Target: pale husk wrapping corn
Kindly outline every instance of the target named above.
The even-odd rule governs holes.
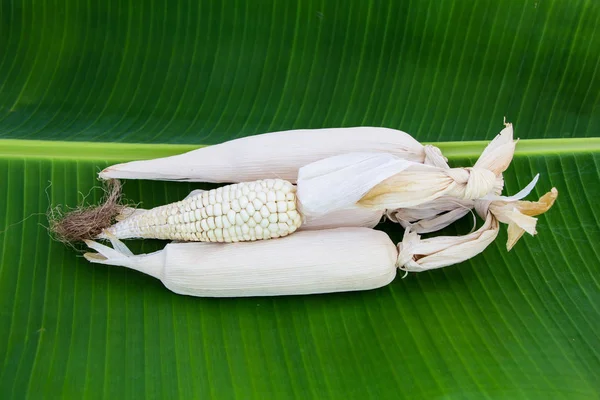
[[[223,183],[234,183],[277,178],[296,183],[299,168],[315,161],[335,155],[360,151],[379,152],[389,153],[408,161],[436,165],[444,164],[445,160],[438,148],[430,145],[424,146],[408,134],[398,130],[376,127],[352,127],[350,128],[307,129],[272,132],[231,140],[220,144],[204,147],[182,154],[168,157],[117,164],[104,169],[98,176],[102,179],[135,179]]]
[[[417,209],[421,207],[432,209],[436,201],[441,201],[446,210],[449,201],[464,201],[493,198],[503,186],[502,175],[512,160],[516,144],[513,140],[513,129],[511,123],[507,125],[486,148],[474,166],[469,168],[450,168],[446,165],[438,166],[415,163],[388,153],[363,152],[349,153],[325,158],[300,168],[298,175],[298,196],[301,201],[301,210],[306,217],[325,215],[333,211],[356,206],[385,211],[401,209]],[[456,208],[462,208],[459,203]]]
[[[114,249],[92,241],[87,241],[88,246],[99,253],[85,253],[85,258],[91,262],[130,268],[149,275],[161,280],[165,287],[175,293],[183,295],[207,297],[234,297],[300,295],[377,289],[388,284],[396,277],[397,248],[384,232],[366,228],[339,228],[335,229],[299,232],[281,239],[251,243],[243,242],[230,244],[210,243],[170,243],[162,250],[150,254],[134,255],[118,240],[112,239]]]

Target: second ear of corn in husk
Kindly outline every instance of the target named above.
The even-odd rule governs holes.
[[[275,178],[296,182],[299,168],[315,161],[335,155],[360,151],[385,152],[408,161],[440,166],[447,163],[438,148],[428,145],[424,146],[408,134],[398,130],[376,127],[353,127],[351,128],[307,129],[273,132],[241,138],[210,146],[204,147],[179,155],[154,159],[129,162],[110,166],[99,173],[101,179],[135,179],[223,183],[233,183]]]
[[[93,241],[87,241],[88,246],[98,252],[84,254],[89,262],[130,268],[157,278],[170,290],[177,294],[206,297],[234,297],[300,295],[375,289],[389,284],[396,276],[396,264],[398,253],[396,247],[385,233],[367,228],[339,228],[335,229],[299,232],[284,238],[268,241],[226,244],[197,242],[191,243],[170,243],[162,250],[150,254],[134,255],[118,240],[112,240],[114,249]]]

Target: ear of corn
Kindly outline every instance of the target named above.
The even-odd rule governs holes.
[[[438,148],[430,145],[424,146],[405,132],[386,128],[372,127],[354,127],[352,128],[308,129],[274,132],[246,137],[211,146],[200,148],[186,153],[174,156],[119,164],[108,167],[100,173],[100,178],[166,180],[222,183],[243,182],[271,178],[279,178],[296,183],[299,168],[305,165],[327,157],[347,153],[362,151],[390,153],[399,158],[418,163],[425,163],[435,165],[448,165]]]
[[[389,284],[396,275],[397,249],[385,233],[367,228],[340,228],[327,230],[298,232],[288,237],[272,241],[227,244],[213,243],[170,243],[162,250],[154,253],[135,256],[121,249],[123,244],[113,239],[115,249],[91,241],[87,242],[88,246],[98,252],[84,255],[90,262],[132,268],[161,280],[165,287],[178,294],[207,297],[233,297],[299,295],[375,289]]]
[[[185,200],[143,211],[137,210],[130,216],[126,217],[107,229],[99,238],[108,238],[112,237],[120,239],[139,238],[150,238],[183,241],[228,242],[251,241],[283,237],[295,232],[302,225],[302,218],[296,207],[297,202],[295,186],[286,181],[278,179],[270,179],[231,185],[207,191],[193,191]]]

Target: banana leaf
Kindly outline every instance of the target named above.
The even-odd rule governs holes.
[[[1,0],[0,5],[0,399],[138,399],[142,398],[225,399],[367,399],[597,399],[600,392],[600,255],[600,216],[595,201],[600,198],[600,57],[600,2],[593,0],[298,1],[256,0],[189,1],[183,0],[99,1]],[[506,228],[485,252],[460,265],[401,277],[384,288],[365,292],[268,298],[210,299],[180,296],[166,290],[159,281],[127,269],[90,265],[77,250],[50,239],[46,214],[51,207],[98,203],[102,195],[96,173],[114,163],[173,154],[239,137],[277,130],[368,125],[402,129],[421,141],[438,143],[453,165],[472,165],[485,144],[500,130],[503,116],[513,123],[519,142],[515,158],[506,174],[506,192],[515,194],[538,172],[541,178],[529,200],[556,186],[560,194],[553,208],[538,219],[538,236],[526,236],[508,253],[505,248]],[[128,200],[150,207],[181,199],[194,189],[214,186],[176,182],[126,181],[123,190]],[[133,252],[150,252],[164,247],[163,241],[131,241]],[[468,217],[443,231],[448,234],[467,233],[473,221]],[[380,225],[397,243],[404,233],[398,224]]]

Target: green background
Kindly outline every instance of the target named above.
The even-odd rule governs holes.
[[[525,399],[596,399],[600,390],[600,300],[599,213],[596,203],[600,195],[600,57],[600,1],[463,1],[328,1],[40,0],[24,1],[0,0],[0,223],[0,399],[158,398],[275,399],[299,398]],[[402,129],[423,142],[453,142],[439,144],[453,165],[472,165],[484,144],[501,130],[504,115],[515,125],[518,152],[506,175],[506,192],[515,194],[537,173],[542,174],[531,200],[556,186],[560,195],[554,207],[539,219],[537,237],[524,237],[510,253],[505,250],[506,228],[484,253],[460,265],[397,279],[389,286],[369,292],[253,299],[200,299],[175,295],[151,278],[123,269],[90,265],[76,251],[48,239],[46,212],[50,206],[98,202],[102,194],[95,174],[115,162],[179,153],[195,147],[273,130],[369,125]],[[202,184],[128,181],[123,188],[127,199],[149,207],[180,199]],[[136,253],[162,248],[164,241],[132,242]],[[467,218],[444,233],[467,233],[471,226]],[[382,225],[397,242],[403,231],[396,225]]]

